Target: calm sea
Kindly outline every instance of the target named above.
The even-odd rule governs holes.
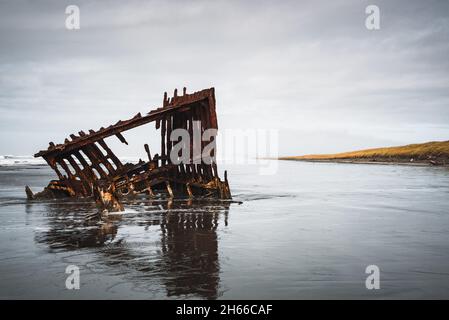
[[[83,216],[96,210],[92,203],[83,201],[51,201],[27,203],[23,187],[27,184],[35,191],[39,191],[55,176],[46,166],[29,163],[13,163],[0,167],[0,299],[81,299],[265,299],[354,298],[358,299],[449,298],[449,172],[448,168],[293,162],[279,162],[277,175],[260,175],[258,166],[228,166],[228,175],[234,199],[243,203],[189,201],[180,199],[171,201],[143,199],[126,204],[126,211],[98,224],[85,225]],[[80,269],[80,290],[66,290],[66,267],[74,264]],[[367,265],[377,265],[380,271],[380,290],[366,290]]]

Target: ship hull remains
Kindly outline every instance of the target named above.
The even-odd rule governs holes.
[[[162,107],[157,108],[144,115],[139,113],[129,120],[119,121],[115,124],[98,130],[80,131],[76,134],[72,134],[61,144],[49,143],[49,148],[36,153],[34,157],[42,157],[58,176],[58,180],[52,180],[42,192],[34,194],[28,186],[25,189],[29,200],[75,197],[80,198],[93,197],[102,210],[113,211],[123,211],[121,199],[146,194],[151,197],[161,196],[176,197],[231,199],[226,170],[222,181],[219,177],[215,156],[216,150],[209,145],[215,141],[218,128],[214,88],[207,89],[187,95],[185,87],[182,95],[178,95],[176,89],[172,98],[164,94]],[[123,132],[151,123],[154,124],[156,130],[160,130],[160,145],[157,153],[152,156],[152,149],[147,143],[143,146],[147,155],[147,160],[136,163],[122,163],[105,142],[108,137],[115,136],[123,143],[128,144]],[[173,132],[180,129],[187,133],[187,139],[173,139]],[[207,132],[208,141],[194,142],[195,131],[202,135]]]

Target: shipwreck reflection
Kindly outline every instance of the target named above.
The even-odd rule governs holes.
[[[168,277],[166,283],[167,292],[168,296],[175,296],[187,294],[194,292],[200,295],[204,295],[215,298],[217,294],[217,290],[219,283],[219,272],[218,243],[216,229],[218,225],[218,212],[213,212],[206,214],[201,212],[199,213],[170,213],[165,216],[161,224],[162,232],[162,239],[161,243],[163,256],[167,270],[167,274],[172,276]],[[188,265],[188,270],[184,267]]]
[[[94,250],[95,260],[107,272],[124,276],[141,289],[151,291],[151,284],[156,280],[164,285],[167,297],[194,297],[214,299],[220,295],[220,270],[217,228],[221,225],[225,227],[228,222],[229,202],[212,200],[178,200],[174,201],[160,200],[139,200],[125,204],[129,211],[122,215],[111,215],[104,221],[88,225],[84,220],[85,215],[93,209],[90,203],[69,202],[47,203],[48,228],[36,231],[35,239],[39,243],[44,244],[51,250]]]

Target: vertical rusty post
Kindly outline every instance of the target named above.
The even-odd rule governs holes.
[[[194,196],[189,183],[187,183],[186,186],[186,188],[189,198],[193,198]]]
[[[166,181],[166,188],[168,193],[171,198],[175,197],[174,196],[173,191],[172,189],[169,181]]]
[[[144,147],[148,157],[149,162],[153,161],[152,160],[150,150],[148,144],[144,144]]]
[[[167,163],[170,164],[171,164],[170,154],[172,149],[172,145],[170,137],[171,136],[172,128],[172,117],[170,114],[167,118],[167,133],[166,137],[167,153]]]
[[[161,165],[165,165],[166,146],[165,144],[166,126],[166,121],[165,116],[160,120],[162,121],[161,134],[161,156],[162,158]]]
[[[191,173],[193,177],[193,112],[191,109],[188,114],[188,127],[190,142],[189,141],[190,147],[189,145],[190,152],[189,165],[188,163],[189,169],[189,173]]]
[[[168,101],[167,92],[164,92],[163,105],[163,107],[166,107],[168,103]]]

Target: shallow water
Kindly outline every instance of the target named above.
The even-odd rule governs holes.
[[[54,201],[26,203],[24,185],[29,184],[35,192],[42,189],[54,175],[46,166],[14,165],[0,167],[0,298],[22,299],[27,298],[107,299],[111,298],[164,299],[250,299],[367,298],[449,298],[449,172],[446,168],[293,162],[279,162],[278,175],[260,176],[257,166],[228,166],[230,186],[235,199],[244,203],[141,200],[127,204],[125,213],[112,216],[103,224],[85,225],[82,216],[95,210],[93,203],[78,201]],[[380,290],[367,290],[365,286],[365,267],[373,264],[380,268]],[[66,290],[67,265],[76,265],[80,268],[81,290]]]

